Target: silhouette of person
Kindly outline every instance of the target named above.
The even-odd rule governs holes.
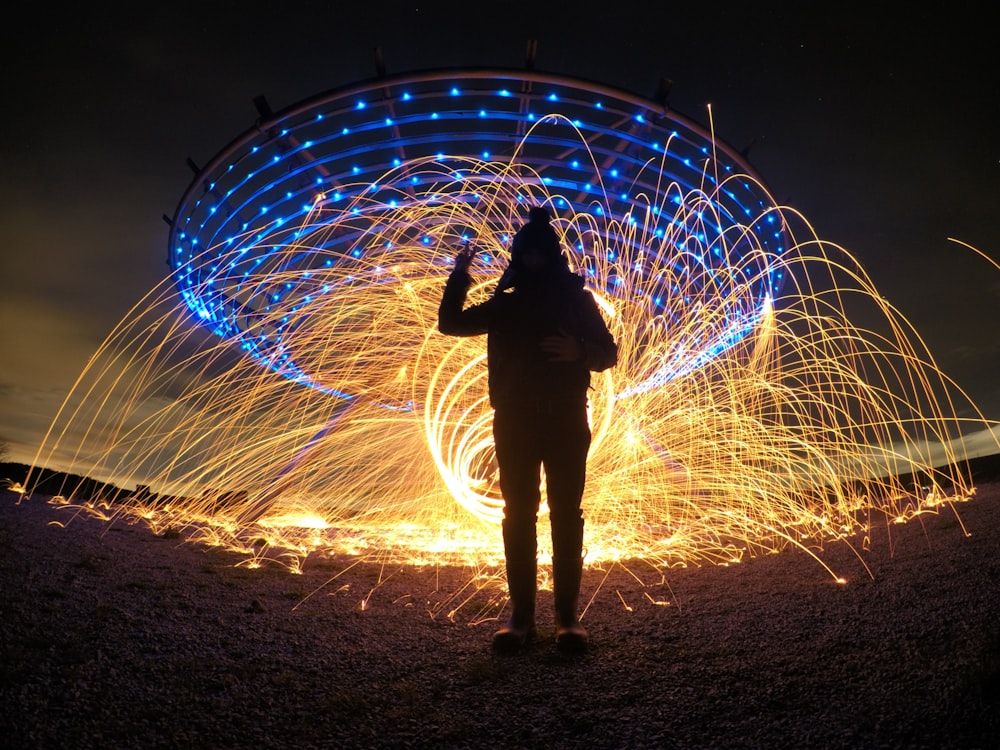
[[[493,435],[504,509],[502,528],[511,611],[510,620],[493,637],[493,647],[500,651],[515,651],[535,637],[535,605],[537,582],[536,522],[540,504],[541,471],[544,467],[553,546],[553,580],[557,647],[561,652],[576,653],[586,650],[589,635],[578,620],[577,607],[582,571],[584,522],[581,507],[591,435],[587,414],[590,371],[602,371],[617,363],[617,346],[590,292],[584,290],[584,279],[571,272],[546,209],[536,206],[513,239],[509,263],[492,298],[464,309],[474,249],[467,245],[457,255],[440,302],[438,324],[441,333],[458,336],[487,335],[488,389],[493,411]]]

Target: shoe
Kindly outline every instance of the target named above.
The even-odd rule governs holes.
[[[589,636],[584,627],[578,622],[565,627],[558,627],[556,633],[556,646],[558,651],[565,655],[578,655],[586,652],[588,645]]]
[[[494,650],[503,653],[512,653],[518,651],[535,638],[536,632],[534,624],[522,627],[517,626],[512,619],[505,627],[497,631],[494,635],[492,643]]]

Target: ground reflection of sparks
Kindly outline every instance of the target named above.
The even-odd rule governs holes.
[[[952,461],[955,441],[971,424],[956,417],[959,392],[936,367],[917,336],[879,294],[849,253],[818,240],[802,216],[774,206],[705,239],[698,227],[720,224],[714,192],[728,189],[725,179],[710,191],[683,191],[665,177],[642,211],[573,213],[532,171],[500,162],[465,160],[459,186],[454,165],[427,158],[405,163],[384,174],[381,184],[420,183],[397,202],[359,197],[336,206],[321,194],[299,224],[265,232],[273,247],[266,262],[248,266],[242,259],[261,234],[257,228],[191,262],[212,265],[202,282],[260,302],[222,339],[190,324],[188,300],[166,279],[109,338],[86,369],[54,424],[36,463],[74,453],[73,471],[151,489],[133,493],[119,509],[160,529],[180,528],[198,542],[236,550],[251,567],[269,560],[297,573],[319,555],[406,565],[459,564],[479,571],[451,603],[471,602],[501,558],[499,497],[485,384],[485,340],[448,338],[435,331],[437,303],[457,245],[471,236],[480,252],[471,299],[489,294],[504,263],[507,234],[524,199],[551,206],[574,267],[586,275],[620,346],[620,365],[595,379],[590,408],[594,436],[585,502],[587,563],[662,570],[674,565],[739,563],[744,557],[799,547],[821,560],[823,545],[865,532],[873,508],[902,520],[971,494],[973,488],[957,469],[936,469],[935,445]],[[762,223],[779,227],[794,241],[781,254],[765,250],[752,228]],[[329,236],[339,233],[353,238],[324,264]],[[895,477],[911,472],[921,475],[924,488]],[[285,332],[278,347],[259,347],[279,330]],[[308,268],[295,259],[313,254]],[[708,254],[728,260],[710,265]]]

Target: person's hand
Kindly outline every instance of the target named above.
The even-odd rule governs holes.
[[[549,355],[549,360],[556,362],[576,362],[582,360],[585,354],[582,341],[572,336],[561,328],[558,334],[548,336],[541,339],[541,349]]]
[[[467,273],[472,261],[474,254],[474,247],[470,244],[465,244],[456,255],[454,261],[454,271]]]

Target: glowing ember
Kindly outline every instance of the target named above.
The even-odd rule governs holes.
[[[253,567],[268,559],[296,572],[313,556],[341,555],[409,564],[454,563],[482,568],[501,562],[499,495],[485,383],[485,340],[447,338],[436,331],[437,304],[457,245],[471,241],[479,251],[470,303],[490,293],[505,263],[510,229],[522,221],[524,205],[546,204],[576,268],[599,300],[620,348],[618,366],[596,378],[591,400],[593,439],[585,499],[587,564],[640,560],[654,569],[694,563],[734,564],[746,557],[798,547],[819,558],[823,545],[865,531],[872,508],[902,520],[972,494],[970,482],[949,464],[961,457],[961,434],[988,424],[955,416],[969,406],[848,252],[819,240],[802,216],[775,204],[752,175],[720,169],[706,156],[698,186],[671,179],[670,139],[659,144],[660,158],[644,160],[632,182],[656,188],[623,201],[602,184],[591,185],[584,205],[518,159],[543,132],[530,128],[512,159],[440,155],[402,160],[363,183],[341,180],[313,195],[294,221],[259,210],[240,233],[185,256],[98,350],[64,405],[35,462],[139,489],[115,508],[160,529],[185,529],[193,540],[237,550]],[[736,193],[761,196],[759,213],[732,211]],[[582,139],[578,145],[599,175],[597,157]],[[921,487],[898,477],[920,476]]]
[[[197,539],[260,557],[259,549],[290,550],[298,561],[320,550],[416,562],[496,562],[500,501],[490,436],[491,412],[485,400],[484,340],[446,338],[435,331],[436,307],[456,238],[451,227],[473,228],[486,254],[503,257],[499,235],[510,225],[506,208],[524,191],[541,198],[542,183],[514,183],[502,165],[484,163],[471,170],[490,179],[468,181],[481,201],[439,205],[433,188],[398,209],[383,212],[364,236],[365,260],[310,272],[284,271],[280,261],[240,280],[247,290],[314,287],[316,294],[267,306],[238,338],[208,340],[184,319],[185,301],[165,284],[102,347],[67,403],[49,450],[63,450],[72,435],[93,458],[86,472],[152,486],[158,497],[135,496],[127,508],[161,527],[191,525]],[[966,497],[970,489],[961,477],[934,471],[931,443],[948,443],[959,434],[960,421],[945,410],[948,382],[903,334],[906,328],[845,253],[808,235],[780,256],[768,255],[765,268],[789,278],[786,292],[767,302],[752,323],[722,319],[727,310],[755,310],[755,278],[741,262],[709,269],[699,257],[728,247],[691,247],[686,226],[712,209],[712,194],[690,194],[677,204],[670,186],[635,224],[609,221],[603,226],[563,213],[557,223],[572,248],[585,235],[587,253],[572,253],[574,266],[588,268],[621,349],[620,365],[599,379],[592,397],[593,445],[586,502],[588,563],[644,558],[654,565],[738,562],[743,556],[798,546],[812,549],[863,529],[869,507],[904,519],[951,497]],[[238,353],[281,321],[298,334],[287,340],[284,354],[315,381],[309,388]],[[335,210],[320,202],[290,234],[317,238],[356,218],[351,206]],[[846,304],[866,303],[895,338],[853,326],[845,316]],[[915,470],[924,473],[931,489],[914,491],[890,476]],[[438,226],[432,245],[409,241],[414,227]],[[618,241],[627,225],[643,255],[641,264]],[[207,263],[237,262],[249,236]],[[496,276],[483,274],[472,295],[488,293]],[[288,256],[314,252],[308,244],[287,243]]]

